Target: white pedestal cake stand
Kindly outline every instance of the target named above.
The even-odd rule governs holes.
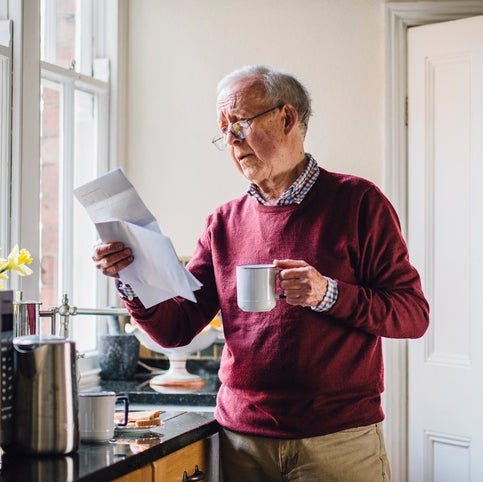
[[[169,361],[169,367],[168,371],[162,374],[154,376],[149,383],[152,386],[183,387],[192,388],[202,387],[205,381],[199,376],[191,373],[187,371],[186,364],[189,355],[208,348],[215,341],[220,331],[210,325],[192,339],[188,345],[174,348],[167,348],[163,347],[149,337],[150,336],[137,326],[133,332],[142,344],[147,348],[157,353],[161,353],[168,357]]]

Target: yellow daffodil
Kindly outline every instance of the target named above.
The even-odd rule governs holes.
[[[19,265],[31,264],[33,262],[33,258],[32,258],[30,253],[27,249],[23,248],[19,251],[18,261]]]
[[[10,269],[16,272],[21,276],[31,275],[32,271],[26,264],[30,264],[33,261],[30,254],[28,250],[24,249],[24,248],[19,250],[19,248],[16,244],[7,258]]]
[[[8,277],[5,273],[6,271],[11,270],[16,272],[21,276],[26,276],[31,274],[32,270],[26,265],[31,264],[33,260],[28,250],[23,248],[21,250],[16,244],[6,259],[0,258],[0,279],[8,279]]]

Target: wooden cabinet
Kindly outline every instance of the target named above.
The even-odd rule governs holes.
[[[195,471],[197,465],[198,470],[206,474],[208,469],[208,451],[207,449],[208,439],[202,439],[168,455],[159,460],[152,463],[153,469],[153,482],[182,482],[185,471],[187,476],[191,476]],[[207,480],[207,474],[203,480]]]
[[[219,482],[219,460],[218,433],[193,443],[145,466],[115,480],[112,482],[180,482],[200,480],[207,482]]]
[[[112,482],[153,482],[153,470],[151,464],[149,464],[119,478],[116,479]]]
[[[218,482],[218,434],[212,436],[193,443],[159,460],[152,463],[153,469],[153,482],[179,482],[195,480],[202,480],[205,482]]]

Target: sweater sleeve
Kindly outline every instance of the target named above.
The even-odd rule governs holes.
[[[392,338],[418,338],[424,334],[429,324],[429,307],[422,290],[419,274],[410,263],[407,247],[402,235],[397,215],[389,200],[373,185],[363,196],[359,206],[357,221],[357,252],[354,260],[357,283],[352,283],[337,279],[339,292],[337,301],[328,314],[347,325],[359,328],[374,335]]]
[[[148,309],[143,306],[138,297],[133,300],[124,300],[125,305],[135,322],[155,340],[163,346],[168,347],[184,346],[190,342],[213,318],[219,309],[219,303],[214,275],[210,243],[210,232],[208,224],[198,243],[194,254],[187,267],[203,285],[200,290],[195,292],[197,303],[178,297],[167,300]]]

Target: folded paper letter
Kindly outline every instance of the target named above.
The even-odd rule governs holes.
[[[134,187],[126,177],[121,169],[116,169],[75,189],[73,193],[86,210],[103,242],[120,241],[133,250],[134,262],[119,272],[121,282],[131,286],[146,308],[176,296],[181,296],[196,303],[194,292],[203,285],[180,263],[170,239],[162,233],[155,218],[143,202]]]

